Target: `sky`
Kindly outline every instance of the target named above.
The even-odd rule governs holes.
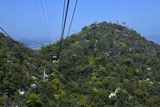
[[[123,22],[127,23],[127,26],[135,30],[148,39],[160,44],[160,0],[79,0],[72,27],[71,34],[79,32],[84,26],[89,25],[95,22],[100,22],[104,21],[116,23],[118,21],[119,23]],[[52,43],[60,39],[61,24],[62,18],[63,0],[0,0],[0,26],[8,32],[13,39],[23,41],[31,41],[43,44],[48,43]],[[67,33],[69,23],[72,15],[75,0],[70,0],[69,16],[67,22],[66,31]]]

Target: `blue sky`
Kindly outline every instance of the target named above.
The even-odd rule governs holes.
[[[147,38],[156,42],[160,44],[160,0],[79,0],[78,5],[73,24],[71,31],[71,33],[75,33],[80,31],[80,29],[86,25],[89,25],[94,22],[108,21],[109,22],[126,22],[128,27],[134,29],[140,33]],[[40,4],[41,0],[0,0],[0,24],[14,39],[19,40],[25,40],[34,41],[42,43],[46,43],[46,42],[50,43],[55,41],[60,38],[60,31],[62,14],[63,0],[46,0],[46,5],[43,6],[48,7],[44,9],[46,16],[49,33],[47,35],[47,30],[45,24],[42,9]],[[73,7],[75,0],[71,0],[71,6],[69,12],[70,17],[73,10]],[[45,4],[44,0],[41,1]]]

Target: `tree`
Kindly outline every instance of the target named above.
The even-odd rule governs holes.
[[[40,96],[38,96],[35,94],[30,94],[27,98],[25,102],[25,104],[29,107],[42,107],[42,103],[39,97]]]

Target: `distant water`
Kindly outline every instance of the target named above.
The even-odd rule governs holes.
[[[41,41],[35,41],[23,39],[24,40],[17,40],[19,41],[29,48],[35,50],[41,49],[40,48],[45,46],[49,44],[50,44],[52,43]]]
[[[44,43],[32,42],[27,43],[29,42],[25,43],[24,44],[29,48],[30,48],[34,50],[39,50],[40,48],[45,46],[49,44],[50,43]]]

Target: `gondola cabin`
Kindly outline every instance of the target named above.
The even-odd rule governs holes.
[[[51,61],[54,63],[58,62],[58,56],[56,55],[51,55]]]
[[[48,82],[48,76],[45,71],[45,69],[43,75],[43,80],[44,82]]]

